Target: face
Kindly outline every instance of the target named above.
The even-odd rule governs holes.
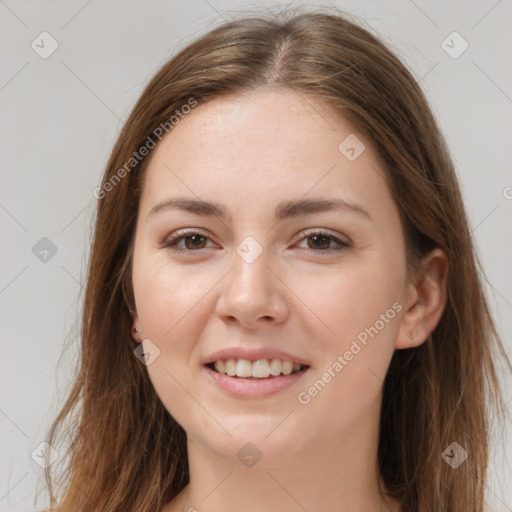
[[[181,120],[153,151],[140,200],[133,256],[133,283],[137,324],[140,328],[145,351],[158,356],[146,368],[163,405],[193,440],[220,456],[236,460],[238,450],[250,440],[269,460],[314,448],[319,443],[331,444],[372,418],[377,418],[383,380],[395,347],[407,296],[404,237],[398,211],[384,178],[385,173],[370,142],[345,120],[335,117],[316,100],[281,91],[218,99],[197,107]],[[212,202],[221,209],[196,208],[163,206],[167,199]],[[333,201],[333,208],[319,208],[321,201]]]

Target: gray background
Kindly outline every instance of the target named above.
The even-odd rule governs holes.
[[[125,118],[150,77],[176,51],[233,14],[279,6],[274,2],[229,2],[225,0],[157,1],[0,1],[0,38],[2,46],[0,77],[2,180],[0,191],[0,218],[2,231],[0,289],[1,338],[0,379],[0,511],[33,511],[35,491],[42,489],[42,470],[30,456],[43,440],[48,427],[64,398],[76,351],[76,342],[57,365],[65,342],[77,329],[95,202],[92,191],[98,186],[110,151]],[[450,148],[460,178],[475,240],[488,279],[486,291],[501,334],[511,355],[512,280],[511,275],[512,237],[511,112],[512,108],[511,1],[389,1],[335,2],[337,6],[358,17],[392,46],[422,84]],[[490,470],[489,499],[495,511],[512,511],[511,469],[512,453],[510,441],[504,450],[502,441],[494,446]],[[467,50],[455,59],[446,53],[441,43],[455,30],[470,44]],[[58,42],[58,49],[45,60],[31,48],[45,30]],[[506,406],[498,415],[507,416],[512,408],[512,383],[503,372]],[[461,50],[461,40],[447,39],[452,52]],[[53,244],[58,252],[40,253]],[[505,441],[510,440],[511,426],[508,421]],[[51,47],[47,38],[44,44],[46,51]]]

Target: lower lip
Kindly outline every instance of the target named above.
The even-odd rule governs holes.
[[[205,366],[204,368],[212,381],[222,389],[233,395],[244,398],[258,398],[272,395],[292,386],[296,383],[308,372],[309,368],[293,374],[276,376],[271,378],[263,379],[259,379],[235,377],[231,377],[225,374],[221,374]]]

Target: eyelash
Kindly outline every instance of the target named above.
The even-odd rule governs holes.
[[[319,235],[320,235],[329,239],[337,243],[339,247],[327,249],[321,249],[317,250],[311,249],[304,249],[310,253],[330,253],[345,250],[351,247],[350,243],[338,239],[328,232],[322,229],[316,229],[305,232],[303,238],[299,241]],[[206,239],[209,239],[209,237],[201,233],[194,230],[187,230],[176,233],[178,234],[163,241],[161,245],[162,248],[167,248],[176,253],[188,253],[201,251],[201,249],[194,250],[188,249],[179,249],[176,247],[179,242],[194,235],[198,235]]]

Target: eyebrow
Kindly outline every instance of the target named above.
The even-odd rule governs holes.
[[[336,198],[324,199],[318,198],[316,199],[305,199],[284,201],[278,204],[275,210],[275,216],[278,221],[290,218],[327,211],[337,210],[341,210],[354,213],[371,220],[370,214],[364,207],[357,203],[348,199]],[[216,216],[224,221],[228,221],[230,217],[225,207],[221,204],[192,198],[182,197],[176,197],[163,200],[155,205],[148,214],[147,220],[158,212],[165,210],[174,209],[180,210],[202,216]]]

